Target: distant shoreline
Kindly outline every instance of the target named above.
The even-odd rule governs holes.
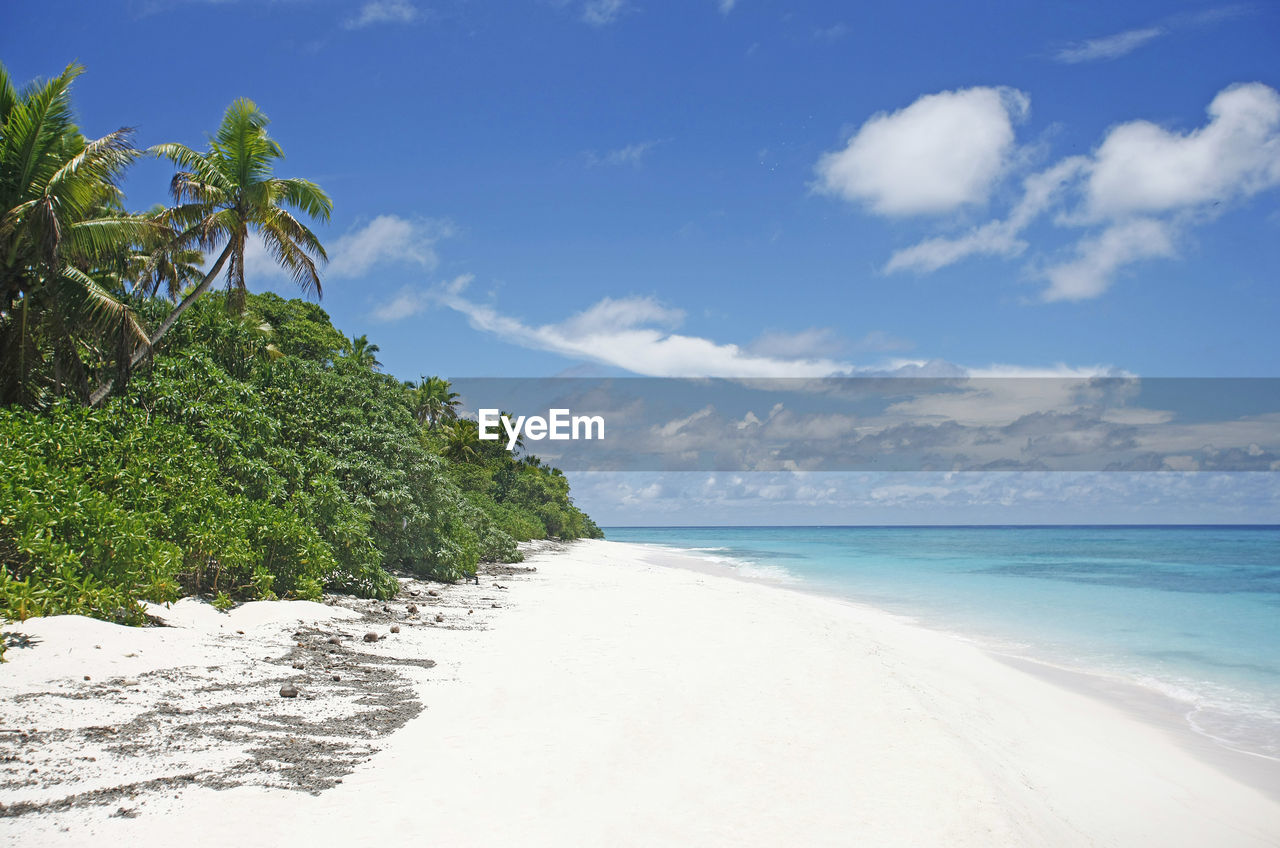
[[[1280,530],[1280,524],[1079,524],[1072,523],[1054,524],[899,524],[791,524],[781,525],[731,524],[707,525],[697,524],[631,525],[608,525],[600,528],[606,532],[617,529],[633,530],[638,529],[865,529],[1008,529],[1012,528],[1023,529],[1235,529]]]

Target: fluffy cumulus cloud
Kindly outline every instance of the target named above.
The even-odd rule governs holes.
[[[1088,211],[1098,217],[1115,217],[1133,213],[1145,214],[1231,200],[1280,185],[1280,94],[1265,85],[1256,83],[1231,87],[1219,93],[1208,106],[1209,121],[1202,127],[1188,133],[1173,132],[1146,121],[1136,121],[1113,128],[1095,153],[1086,188]]]
[[[893,254],[884,270],[931,272],[974,255],[1018,256],[1029,247],[1022,234],[1037,219],[1056,209],[1055,224],[1070,231],[1083,229],[1066,261],[1050,263],[1036,272],[1048,283],[1042,294],[1046,300],[1079,300],[1098,296],[1108,289],[1122,270],[1138,261],[1176,256],[1181,237],[1194,226],[1220,213],[1238,201],[1280,186],[1280,93],[1259,82],[1225,88],[1208,104],[1206,121],[1199,127],[1182,133],[1141,119],[1113,126],[1090,155],[1069,157],[1023,179],[1021,196],[1005,218],[988,221],[960,235],[931,237]]]
[[[1025,94],[1010,88],[979,87],[927,95],[897,112],[876,114],[862,125],[843,149],[825,154],[817,163],[818,190],[866,205],[877,214],[893,216],[945,213],[967,204],[985,202],[996,180],[1005,171],[1014,148],[1014,124],[1025,116],[1029,101]]]

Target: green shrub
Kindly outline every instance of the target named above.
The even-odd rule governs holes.
[[[469,458],[444,460],[442,434],[419,425],[410,388],[336,352],[345,341],[318,306],[264,295],[249,297],[244,317],[228,316],[220,297],[209,297],[188,310],[149,371],[136,374],[127,392],[99,410],[58,402],[38,413],[0,408],[0,604],[0,615],[13,619],[72,612],[134,624],[146,620],[139,600],[164,602],[186,593],[211,595],[219,606],[246,599],[319,598],[326,589],[385,599],[398,591],[395,568],[450,582],[474,575],[479,561],[518,562],[517,539],[600,535],[597,527],[573,505],[561,473],[489,445]],[[139,305],[147,321],[161,317],[169,307],[151,300]]]

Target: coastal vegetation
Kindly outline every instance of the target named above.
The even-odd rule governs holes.
[[[82,69],[73,64],[56,78],[19,89],[0,64],[0,526],[0,618],[76,613],[126,623],[145,622],[141,599],[161,602],[196,593],[224,605],[240,599],[317,598],[325,589],[378,598],[396,592],[396,570],[451,581],[473,574],[479,561],[517,561],[517,540],[600,536],[600,530],[573,503],[561,472],[477,437],[476,422],[458,416],[458,397],[442,377],[403,382],[380,371],[377,346],[364,335],[348,339],[315,302],[251,293],[245,253],[255,238],[308,296],[320,297],[326,251],[310,224],[329,220],[333,202],[315,182],[274,175],[284,152],[268,133],[266,116],[248,99],[231,103],[204,151],[169,143],[139,151],[126,128],[93,140],[74,124],[70,88]],[[174,162],[170,205],[128,212],[120,183],[128,167],[146,154]]]

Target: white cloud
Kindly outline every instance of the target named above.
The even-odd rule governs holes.
[[[1062,379],[1085,380],[1097,377],[1129,377],[1133,375],[1109,365],[1071,366],[1064,363],[1058,363],[1051,366],[1023,366],[1003,364],[993,364],[983,367],[965,368],[966,376],[975,379]]]
[[[1146,121],[1131,121],[1113,127],[1090,155],[1069,157],[1024,179],[1022,196],[1006,218],[983,223],[963,235],[933,237],[893,253],[884,270],[931,272],[974,255],[1019,256],[1028,246],[1021,236],[1031,223],[1056,205],[1064,211],[1053,220],[1058,227],[1102,227],[1078,239],[1073,260],[1053,265],[1039,274],[1050,282],[1042,297],[1047,300],[1078,300],[1102,295],[1122,268],[1140,260],[1175,256],[1180,235],[1197,222],[1210,219],[1236,201],[1280,186],[1280,94],[1259,82],[1225,88],[1207,106],[1208,122],[1192,131],[1176,132]]]
[[[718,0],[719,11],[724,15],[728,15],[736,6],[737,0]]]
[[[1203,27],[1248,14],[1251,10],[1248,5],[1238,4],[1213,8],[1195,13],[1176,14],[1150,25],[1066,45],[1055,52],[1053,58],[1062,63],[1071,64],[1112,60],[1126,55],[1155,40],[1182,29]]]
[[[843,149],[823,155],[817,164],[818,190],[868,205],[877,214],[894,216],[949,212],[963,205],[983,202],[1009,163],[1014,143],[1013,123],[1025,117],[1030,102],[1025,94],[1014,89],[980,87],[925,95],[898,112],[877,114],[865,122]]]
[[[326,248],[330,261],[322,270],[322,279],[360,277],[376,267],[387,265],[407,265],[429,271],[437,267],[438,259],[434,249],[435,243],[454,234],[452,222],[436,219],[407,219],[392,215],[381,215],[329,242]],[[246,275],[249,280],[287,278],[287,274],[275,261],[257,237],[251,234],[246,254]]]
[[[380,305],[373,310],[372,315],[376,320],[387,322],[399,321],[416,315],[428,308],[431,302],[430,298],[420,290],[410,286],[405,286],[400,289],[392,300]]]
[[[874,352],[898,352],[912,349],[915,345],[911,341],[895,337],[881,330],[872,330],[856,341],[845,340],[832,328],[810,328],[794,332],[770,331],[763,333],[746,347],[750,352],[763,355],[791,358],[834,358],[847,351]]]
[[[376,265],[387,263],[398,263],[415,265],[425,270],[433,270],[439,262],[434,247],[435,243],[454,234],[454,226],[446,220],[426,219],[411,220],[392,215],[382,215],[375,218],[363,227],[336,239],[329,250],[330,258],[328,273],[336,277],[360,277]]]
[[[623,332],[647,325],[652,325],[663,328],[674,328],[684,321],[685,313],[681,310],[668,307],[650,297],[605,298],[557,325],[561,331],[571,337],[587,337],[593,334],[609,334]]]
[[[347,29],[358,29],[378,24],[402,24],[413,23],[421,17],[420,11],[408,0],[369,0],[360,9],[357,15],[345,23]]]
[[[1148,121],[1135,121],[1113,128],[1096,152],[1087,187],[1088,210],[1097,217],[1114,217],[1125,214],[1157,212],[1247,196],[1280,184],[1280,94],[1260,82],[1229,87],[1218,94],[1208,107],[1209,122],[1204,126],[1185,134],[1169,131]]]
[[[615,22],[627,9],[626,0],[589,0],[583,5],[581,16],[583,21],[594,26],[603,26]]]
[[[1175,232],[1169,223],[1147,218],[1138,218],[1113,225],[1104,230],[1101,234],[1083,239],[1077,244],[1075,260],[1049,268],[1045,273],[1050,285],[1043,295],[1045,301],[1080,300],[1095,297],[1101,294],[1109,287],[1116,272],[1123,267],[1143,259],[1172,257],[1175,253]]]
[[[747,347],[750,351],[762,355],[790,358],[807,357],[816,355],[829,356],[837,354],[845,345],[831,328],[810,328],[792,333],[774,331],[763,333]]]
[[[1152,26],[1123,32],[1103,37],[1088,40],[1062,48],[1054,55],[1057,61],[1070,64],[1118,58],[1135,50],[1152,40],[1166,34],[1167,30],[1160,26]]]
[[[473,278],[468,274],[429,290],[404,289],[374,314],[388,321],[418,313],[431,300],[463,314],[474,329],[492,334],[509,343],[619,368],[639,375],[659,377],[802,378],[854,375],[882,377],[958,377],[1027,376],[1083,377],[1117,373],[1108,366],[1078,368],[1059,364],[1045,368],[995,364],[972,369],[939,360],[894,360],[882,366],[861,366],[835,357],[838,342],[827,330],[812,330],[794,334],[767,334],[748,347],[673,332],[684,319],[683,311],[665,305],[650,297],[607,298],[560,322],[534,326],[467,298],[466,291]],[[871,344],[899,346],[907,343],[874,332],[858,344],[869,350]]]
[[[1019,238],[1022,231],[1037,217],[1048,208],[1065,184],[1079,174],[1088,162],[1084,157],[1071,157],[1042,172],[1027,177],[1023,184],[1023,196],[1006,219],[992,221],[974,228],[963,236],[931,238],[894,253],[885,267],[887,273],[904,270],[931,272],[974,255],[1017,256],[1026,249],[1027,243]]]
[[[758,354],[731,343],[722,343],[672,332],[684,314],[647,297],[608,298],[559,323],[534,326],[501,314],[491,307],[470,300],[463,294],[469,279],[461,278],[434,291],[434,295],[442,304],[465,315],[472,326],[514,344],[614,366],[640,375],[668,377],[817,377],[853,371],[852,364],[824,358],[790,358]]]

